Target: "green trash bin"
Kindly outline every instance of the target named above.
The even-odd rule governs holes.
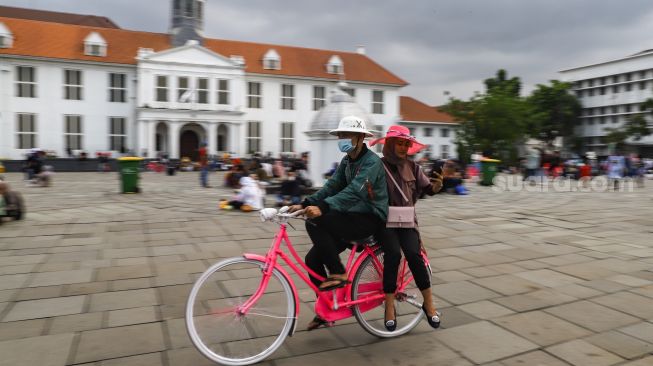
[[[121,179],[121,183],[122,193],[139,193],[140,189],[138,185],[139,177],[139,167],[143,159],[138,157],[123,157],[118,159],[120,177]]]
[[[493,180],[496,175],[497,171],[498,163],[500,163],[500,160],[492,159],[482,159],[481,162],[481,170],[482,178],[480,182],[481,185],[489,186],[493,185]]]

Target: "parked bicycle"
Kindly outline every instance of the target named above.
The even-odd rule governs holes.
[[[192,288],[187,303],[185,316],[187,330],[193,343],[200,352],[212,361],[226,365],[249,365],[265,359],[281,346],[287,336],[292,336],[296,330],[300,309],[298,289],[288,270],[292,270],[304,283],[318,294],[314,313],[330,323],[354,316],[359,324],[370,334],[383,338],[400,336],[412,330],[423,317],[420,291],[415,284],[405,259],[400,263],[395,307],[399,326],[394,332],[387,331],[384,326],[383,255],[380,245],[371,237],[351,242],[351,250],[346,267],[350,283],[341,288],[322,292],[311,282],[305,272],[321,280],[325,279],[310,270],[296,252],[286,231],[291,219],[303,220],[303,210],[287,214],[288,206],[278,210],[271,208],[264,209],[259,213],[263,222],[269,221],[279,223],[279,229],[266,256],[248,253],[238,257],[226,259],[212,266],[199,277]],[[294,262],[281,247],[284,241]],[[422,253],[430,272],[430,267],[426,254]]]

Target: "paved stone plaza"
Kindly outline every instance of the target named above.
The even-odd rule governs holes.
[[[412,333],[396,339],[379,340],[366,333],[353,319],[309,333],[302,330],[311,318],[311,294],[302,283],[302,312],[298,331],[265,364],[280,366],[352,364],[397,365],[625,365],[636,366],[653,365],[653,181],[648,187],[630,192],[525,192],[495,193],[491,188],[472,186],[470,196],[439,195],[418,203],[421,229],[434,271],[433,288],[444,316],[442,328],[433,332],[424,320]],[[257,213],[217,212],[217,200],[230,192],[221,188],[200,189],[197,173],[184,173],[171,177],[154,173],[143,173],[143,195],[120,195],[116,173],[58,173],[51,188],[25,188],[19,174],[6,174],[8,181],[25,195],[29,212],[25,221],[0,225],[0,365],[167,365],[210,365],[192,346],[184,328],[183,307],[193,280],[213,262],[248,251],[264,253],[277,226],[260,223]],[[290,232],[303,254],[310,243],[303,228]],[[210,183],[216,185],[220,179],[213,173]]]

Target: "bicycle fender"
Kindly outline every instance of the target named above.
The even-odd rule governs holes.
[[[292,336],[296,330],[297,322],[299,315],[300,304],[298,294],[298,292],[292,279],[287,272],[287,271],[277,264],[274,268],[277,270],[287,279],[290,285],[293,294],[295,309],[295,316],[293,320],[293,324],[288,335],[288,336]],[[242,256],[247,259],[259,261],[265,263],[266,259],[265,256],[260,255],[251,253],[246,253]]]

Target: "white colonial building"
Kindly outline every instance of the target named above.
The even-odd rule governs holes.
[[[317,112],[328,103],[330,92],[336,89],[339,81],[346,80],[349,86],[344,90],[372,117],[375,126],[387,127],[401,119],[399,90],[408,84],[370,59],[362,46],[354,52],[345,52],[206,38],[203,34],[204,0],[173,0],[171,4],[171,27],[167,34],[121,29],[108,18],[5,7],[0,7],[0,157],[20,160],[29,149],[38,148],[53,151],[59,156],[66,156],[69,151],[82,150],[90,153],[112,151],[114,156],[130,151],[142,156],[153,157],[159,152],[169,153],[172,158],[194,157],[199,144],[205,141],[211,153],[232,152],[242,156],[255,152],[290,153],[310,150],[309,142],[304,133]]]
[[[640,112],[640,104],[647,99],[653,97],[653,50],[647,50],[633,55],[618,59],[560,71],[563,81],[572,82],[573,88],[583,107],[581,118],[582,122],[577,131],[584,139],[585,150],[595,152],[600,155],[608,154],[608,147],[603,138],[607,133],[606,128],[615,128],[623,125],[629,117]],[[653,136],[649,136],[637,141],[628,140],[627,144],[644,155],[653,155]]]

